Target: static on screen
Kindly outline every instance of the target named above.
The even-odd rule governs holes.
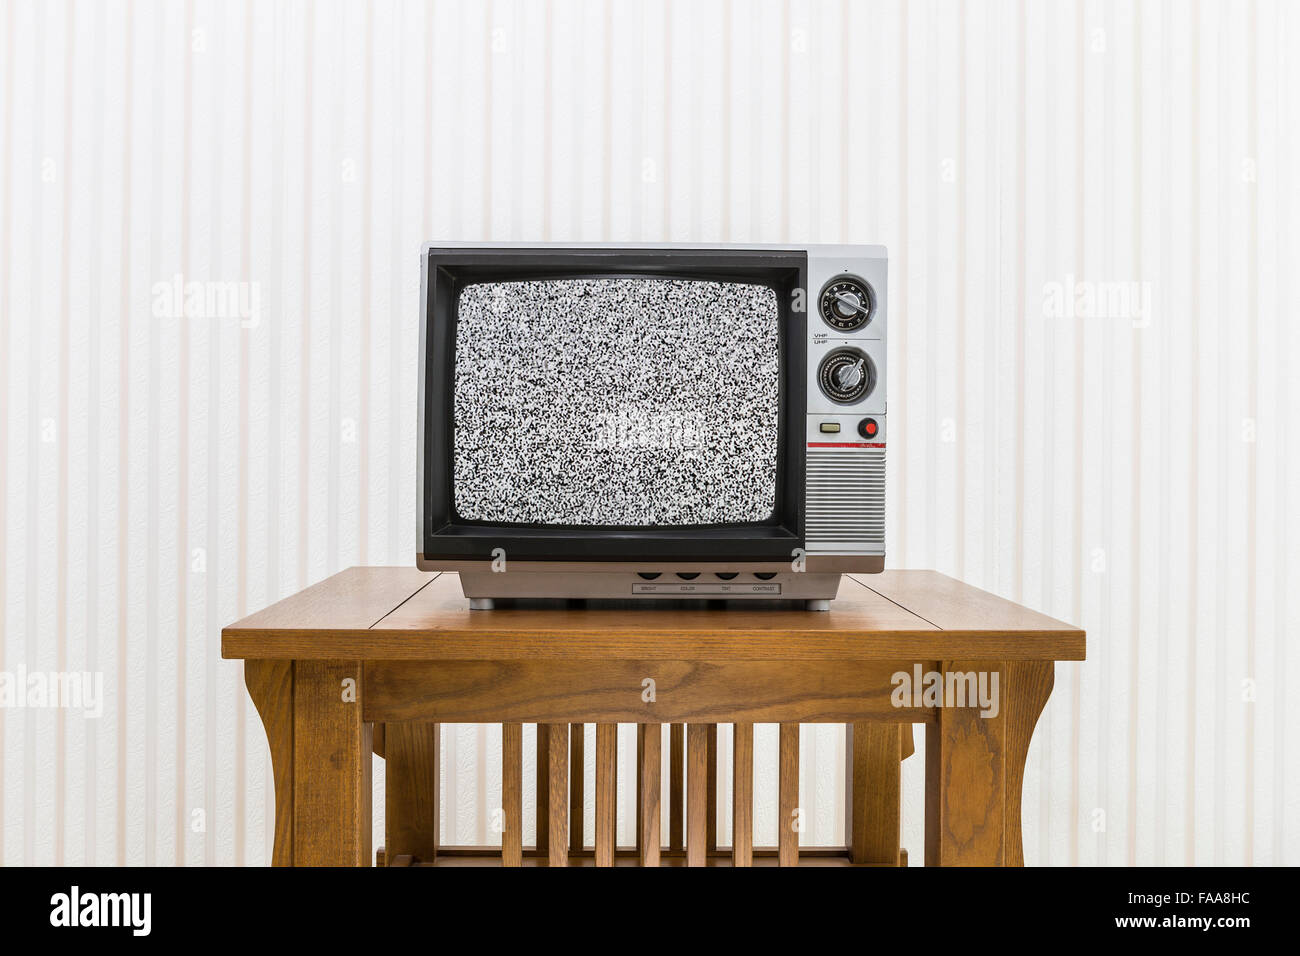
[[[739,524],[767,521],[775,509],[779,410],[779,308],[773,289],[749,283],[629,277],[479,283],[465,287],[459,296],[455,346],[453,502],[461,519],[506,524],[648,527]]]

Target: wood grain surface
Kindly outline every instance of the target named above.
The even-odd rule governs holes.
[[[547,853],[549,846],[549,812],[550,770],[549,766],[550,752],[550,726],[545,724],[538,724],[535,729],[536,733],[535,744],[536,757],[535,762],[535,848],[540,853]]]
[[[1050,660],[1083,660],[1084,632],[931,571],[895,571],[849,579],[827,613],[733,604],[727,607],[512,607],[489,611],[470,611],[455,574],[429,575],[403,568],[352,568],[222,630],[223,657],[235,658],[322,659],[533,660],[545,659],[858,660],[956,658]]]
[[[579,721],[569,725],[570,745],[569,766],[575,770],[570,775],[569,805],[570,809],[570,853],[580,852],[584,848],[585,772],[585,725]]]
[[[522,865],[523,802],[522,797],[523,754],[523,729],[521,723],[511,722],[502,724],[502,799],[503,823],[502,842],[502,862],[504,866],[517,867]]]
[[[846,833],[853,863],[898,866],[900,861],[902,728],[893,725],[865,722],[850,723],[846,740],[847,820]]]
[[[752,723],[735,723],[734,727],[733,748],[733,762],[732,861],[734,866],[747,867],[752,865],[753,857],[753,750],[754,732]]]
[[[708,724],[707,729],[706,795],[706,845],[709,853],[713,853],[718,849],[717,830],[718,808],[717,780],[718,776],[718,724]]]
[[[569,743],[568,724],[554,723],[548,727],[549,767],[548,798],[549,809],[548,822],[549,865],[555,867],[568,866],[568,834],[569,818],[568,795],[569,777],[568,756]]]
[[[900,571],[849,578],[829,612],[753,606],[508,607],[470,613],[455,574],[432,575],[405,568],[352,568],[224,629],[223,656],[245,658],[245,681],[268,735],[276,795],[275,864],[369,865],[371,750],[388,758],[386,854],[393,865],[437,863],[437,723],[503,722],[503,844],[485,855],[510,865],[624,864],[631,855],[648,865],[749,865],[772,858],[753,847],[753,723],[779,723],[779,845],[771,851],[782,865],[798,865],[799,723],[852,723],[848,780],[847,854],[861,865],[897,865],[907,857],[899,845],[899,763],[912,749],[909,723],[927,722],[925,861],[943,865],[1023,864],[1020,815],[1024,764],[1036,723],[1052,688],[1054,661],[1084,658],[1084,632],[934,572]],[[989,717],[972,707],[893,707],[893,676],[914,669],[995,672],[1001,681],[1001,709]],[[637,848],[616,848],[616,735],[618,722],[637,723]],[[717,848],[717,723],[735,724],[732,849],[719,855]],[[537,725],[537,847],[522,847],[522,723]],[[596,847],[582,847],[583,723],[596,723]],[[660,833],[661,736],[665,722],[669,731],[669,851],[662,852]],[[823,862],[829,856],[810,849],[806,862]],[[656,694],[642,696],[652,678]]]
[[[660,862],[661,846],[661,808],[662,726],[658,724],[645,724],[638,727],[640,743],[639,750],[640,829],[638,836],[639,859],[642,866],[658,866]]]
[[[1005,742],[1007,750],[1005,778],[1004,826],[1006,846],[1004,863],[1010,866],[1023,866],[1022,803],[1025,764],[1035,727],[1054,685],[1054,662],[1012,661],[1005,663],[1003,673],[1004,686],[1002,696],[1007,705]]]
[[[294,814],[294,754],[293,661],[251,660],[244,663],[246,687],[263,723],[270,750],[275,798],[275,813],[272,864],[276,866],[292,866],[294,862],[293,822]]]
[[[636,733],[635,778],[635,847],[639,853],[641,845],[641,837],[643,830],[643,801],[642,796],[643,781],[642,772],[644,757],[644,743],[647,724],[637,724],[635,729]]]
[[[439,575],[407,567],[350,567],[242,619],[231,629],[279,633],[298,631],[310,635],[323,627],[343,631],[365,630],[373,626]]]
[[[898,570],[869,575],[850,575],[849,579],[865,589],[887,599],[945,632],[961,632],[974,635],[986,632],[1055,634],[1063,631],[1079,633],[1077,629],[1030,609],[935,571],[925,570]],[[855,603],[857,599],[852,592],[843,587],[839,596]]]
[[[601,723],[596,725],[595,756],[595,856],[597,866],[613,866],[615,852],[617,808],[617,724]]]
[[[925,722],[933,719],[933,709],[893,706],[891,675],[901,670],[911,672],[912,661],[848,661],[831,668],[817,662],[529,661],[381,661],[365,663],[367,721],[423,720],[447,723],[512,721],[552,723],[562,720],[592,722],[842,722],[866,719]],[[642,680],[648,676],[657,681],[656,701],[648,704],[641,696]],[[674,729],[671,748],[674,775],[679,764],[679,732]],[[678,846],[676,823],[670,826],[670,846]]]
[[[704,866],[708,850],[707,841],[708,791],[707,780],[709,724],[690,724],[687,731],[687,759],[686,776],[687,798],[687,834],[686,838],[688,866]]]
[[[799,809],[799,724],[786,722],[779,725],[778,778],[778,838],[779,860],[781,866],[797,866],[799,859],[799,832],[796,828],[796,815]]]
[[[439,770],[440,736],[438,724],[425,722],[395,722],[386,726],[385,809],[385,848],[388,856],[409,855],[416,864],[436,860],[439,831]]]
[[[1005,833],[1008,710],[1020,709],[1012,704],[998,662],[981,661],[942,661],[941,672],[999,672],[1001,705],[996,716],[982,716],[976,707],[940,707],[937,727],[926,728],[926,865],[1001,866],[1006,862],[1007,848]]]
[[[684,785],[685,777],[685,728],[683,724],[675,723],[669,727],[669,817],[668,846],[670,850],[683,850],[685,845]]]
[[[294,866],[369,866],[371,862],[371,785],[372,743],[369,724],[362,719],[362,677],[356,661],[299,661],[294,664]],[[354,681],[352,700],[345,699],[345,681]]]

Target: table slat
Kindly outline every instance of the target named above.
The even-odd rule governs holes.
[[[717,829],[718,807],[717,781],[718,771],[718,724],[707,724],[706,797],[707,812],[706,821],[706,843],[708,851],[712,853],[717,850]]]
[[[846,736],[846,775],[849,782],[847,839],[853,863],[871,863],[896,866],[899,862],[901,827],[901,792],[902,728],[893,725],[858,722],[849,725],[849,732]]]
[[[385,825],[385,849],[390,859],[409,854],[415,862],[428,863],[436,860],[439,831],[439,792],[440,724],[426,722],[396,722],[386,726]]]
[[[799,793],[799,723],[781,723],[779,729],[778,840],[780,866],[798,866],[799,844],[799,832],[795,827]]]
[[[567,866],[569,813],[568,800],[569,774],[568,759],[569,737],[567,724],[551,724],[548,728],[549,760],[549,798],[548,831],[549,865],[555,867]]]
[[[503,805],[502,862],[504,866],[518,867],[522,865],[522,853],[523,805],[522,796],[523,750],[522,746],[523,724],[516,722],[502,723],[502,801]]]
[[[685,769],[684,746],[684,724],[675,723],[670,726],[669,737],[670,758],[669,787],[669,826],[668,845],[670,850],[682,850],[685,844],[684,830],[683,793]]]
[[[585,725],[581,723],[569,724],[570,746],[569,765],[571,769],[569,797],[570,815],[570,851],[576,853],[583,850],[585,829],[584,821],[585,803],[584,787],[585,783]]]
[[[686,775],[687,797],[687,852],[688,866],[704,866],[707,858],[707,836],[708,796],[707,777],[708,755],[708,736],[710,725],[690,724],[688,728],[688,750]]]
[[[733,865],[739,867],[752,866],[753,858],[753,741],[754,729],[752,723],[736,723],[734,727],[733,750],[733,766],[732,855]]]
[[[595,776],[595,856],[597,866],[613,866],[616,837],[617,751],[617,724],[602,723],[596,725]]]
[[[535,847],[540,853],[547,854],[549,847],[550,767],[550,724],[536,723],[535,785]]]
[[[661,812],[662,724],[645,724],[638,727],[641,735],[639,780],[641,813],[639,839],[640,861],[643,866],[658,866],[660,862],[661,836]]]

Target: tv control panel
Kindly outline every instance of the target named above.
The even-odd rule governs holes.
[[[809,297],[806,444],[806,543],[808,554],[884,556],[887,341],[887,252],[882,246],[810,246],[808,268]]]
[[[883,417],[885,410],[886,378],[887,254],[883,246],[814,246],[809,249],[808,276],[808,414],[839,415],[849,411]]]

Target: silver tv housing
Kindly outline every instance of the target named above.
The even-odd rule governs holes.
[[[838,590],[841,574],[879,572],[884,564],[888,290],[886,249],[877,245],[540,244],[437,242],[422,247],[417,460],[417,567],[457,572],[473,608],[488,609],[499,599],[592,599],[798,601],[813,609],[826,609]],[[769,286],[779,309],[779,464],[774,515],[766,522],[723,527],[612,527],[466,519],[456,508],[456,367],[458,308],[483,284],[524,283],[492,290],[501,323],[537,324],[530,310],[554,313],[558,305],[509,292],[517,288],[537,297],[540,284],[613,278]],[[601,360],[579,348],[552,352],[549,361],[561,364]],[[706,408],[706,431],[733,428],[727,408]],[[505,476],[513,474],[508,448],[492,467]],[[675,323],[710,323],[710,314],[672,316]],[[472,409],[483,419],[490,410],[481,395]]]

